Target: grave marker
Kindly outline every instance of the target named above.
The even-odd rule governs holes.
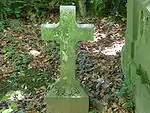
[[[131,89],[132,87],[133,97],[135,104],[136,110],[135,108],[135,113],[150,113],[150,63],[150,55],[149,53],[150,45],[150,2],[149,0],[128,0],[127,9],[127,30],[126,35],[127,39],[125,43],[125,45],[123,49],[122,63],[123,69],[125,76],[128,76],[131,80],[132,84]]]
[[[94,33],[93,27],[95,27],[91,24],[77,24],[76,21],[76,11],[75,6],[60,6],[60,22],[56,24],[43,24],[42,27],[42,38],[45,40],[54,40],[58,43],[60,44],[61,60],[60,79],[56,84],[49,92],[46,97],[47,105],[47,113],[88,113],[89,100],[87,95],[80,85],[80,84],[76,79],[75,75],[75,71],[76,65],[75,67],[76,61],[76,45],[78,41],[82,41],[91,40],[93,39],[93,31]]]

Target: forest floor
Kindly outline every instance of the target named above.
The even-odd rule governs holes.
[[[25,22],[17,20],[10,20],[0,31],[0,95],[1,99],[0,104],[0,113],[45,113],[46,109],[46,104],[44,98],[46,91],[48,91],[49,87],[54,84],[59,77],[59,67],[60,61],[59,50],[59,46],[57,43],[50,41],[43,41],[41,38],[41,24],[37,24]],[[94,23],[94,41],[79,42],[77,45],[77,54],[78,56],[76,62],[76,75],[81,84],[89,90],[89,94],[90,104],[89,113],[134,113],[134,105],[132,99],[130,88],[130,83],[128,79],[124,77],[121,67],[121,51],[125,41],[124,35],[126,27],[125,23],[121,21],[117,22],[110,18],[106,17],[107,18],[78,18],[77,23]],[[53,19],[48,23],[54,23]]]

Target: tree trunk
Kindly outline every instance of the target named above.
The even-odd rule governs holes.
[[[86,0],[78,0],[79,11],[81,16],[85,17],[86,15]]]

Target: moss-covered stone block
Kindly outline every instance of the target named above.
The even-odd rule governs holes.
[[[150,4],[149,0],[129,0],[127,4],[127,28],[126,37],[127,39],[125,43],[125,46],[123,50],[122,61],[123,70],[125,74],[125,76],[130,76],[132,82],[132,86],[134,97],[136,110],[134,111],[137,113],[149,113],[150,111],[149,104],[150,106],[150,55],[149,51],[150,47],[150,37],[149,39],[150,33]]]

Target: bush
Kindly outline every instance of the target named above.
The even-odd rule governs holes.
[[[91,0],[91,6],[90,10],[92,11],[90,11],[93,15],[100,16],[105,16],[103,15],[107,16],[105,15],[110,16],[126,16],[126,5],[127,1],[125,0]]]
[[[46,17],[46,14],[49,14],[52,10],[54,11],[59,8],[56,8],[61,5],[70,5],[74,4],[78,6],[78,2],[82,0],[0,0],[0,21],[5,19],[12,18],[16,18],[14,19],[20,18],[29,19],[27,20],[32,20],[32,21],[36,19]],[[85,6],[86,4],[86,7],[88,11],[91,14],[95,16],[104,15],[126,15],[126,0],[85,0],[85,4],[83,1],[83,5],[81,6]],[[82,12],[81,9],[80,7],[80,12]]]
[[[72,0],[0,0],[1,4],[0,2],[0,20],[11,18],[23,18],[31,20],[41,17],[44,17],[46,14],[47,13],[51,10],[53,10],[53,9],[61,4],[71,4],[72,2]]]
[[[48,0],[23,0],[24,1],[16,0],[3,0],[1,1],[0,10],[0,15],[1,19],[14,18],[18,18],[22,17],[30,19],[28,18],[32,18],[36,16],[40,16],[44,13],[43,12],[47,11],[50,7],[51,4],[48,3]]]

